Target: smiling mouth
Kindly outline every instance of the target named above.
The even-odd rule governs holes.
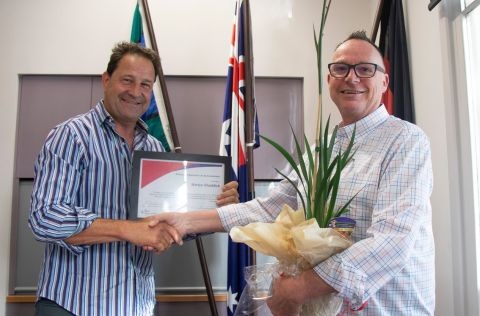
[[[341,93],[346,94],[352,95],[356,95],[364,93],[364,91],[352,90],[341,90]]]
[[[127,97],[121,97],[121,100],[124,102],[129,103],[135,105],[142,105],[144,102],[143,98],[139,99],[141,98],[136,99]]]

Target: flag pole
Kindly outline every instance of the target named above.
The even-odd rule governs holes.
[[[164,76],[163,69],[160,62],[159,64],[158,75],[159,82],[165,106],[165,110],[166,112],[169,125],[175,152],[180,152],[181,148],[174,120],[170,101]],[[148,4],[148,0],[142,0],[142,4],[145,12],[145,17],[149,35],[152,48],[155,51],[159,54],[159,52],[154,31]]]
[[[245,81],[246,93],[245,98],[246,134],[245,136],[246,140],[247,162],[248,186],[248,200],[255,198],[254,175],[254,161],[253,152],[256,136],[254,130],[255,129],[254,122],[254,108],[255,104],[254,85],[253,56],[252,48],[251,23],[250,9],[249,0],[244,0],[243,13],[244,23],[245,29],[244,37]],[[252,266],[256,264],[256,258],[255,251],[251,248],[249,248],[249,254]]]
[[[375,20],[372,32],[371,39],[374,43],[375,42],[377,37],[378,31],[380,24],[382,13],[384,2],[384,0],[380,0],[379,3]]]
[[[206,289],[211,312],[212,316],[217,316],[218,314],[211,282],[202,241],[201,237],[196,237],[196,243],[198,255],[201,265],[202,272]],[[181,152],[181,148],[178,137],[172,111],[171,104],[169,99],[165,80],[162,67],[160,62],[158,73],[158,77],[161,88],[168,120],[169,122],[171,134],[175,152]],[[146,22],[150,38],[152,49],[159,54],[159,52],[155,36],[150,12],[147,0],[141,0],[144,8]]]

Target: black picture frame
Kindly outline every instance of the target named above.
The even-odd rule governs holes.
[[[196,163],[218,163],[224,165],[223,172],[223,185],[231,180],[231,157],[201,154],[179,153],[163,152],[141,151],[134,151],[132,163],[132,174],[130,188],[130,206],[128,212],[128,217],[131,219],[138,219],[139,197],[139,184],[142,179],[142,176],[140,172],[142,163],[147,160],[155,160],[159,162],[164,161],[168,162],[171,161],[176,161]]]

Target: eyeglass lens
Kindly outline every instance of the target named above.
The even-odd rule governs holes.
[[[348,76],[350,69],[353,68],[357,76],[361,78],[369,78],[374,76],[377,68],[375,64],[368,63],[364,63],[353,65],[346,64],[342,63],[333,63],[329,65],[329,69],[332,76],[340,78]]]

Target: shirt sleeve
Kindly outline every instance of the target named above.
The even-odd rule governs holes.
[[[225,230],[228,231],[235,226],[243,226],[253,222],[273,222],[280,212],[283,205],[286,204],[294,209],[298,209],[297,200],[297,192],[294,186],[286,180],[284,180],[270,190],[267,197],[254,199],[245,203],[232,204],[217,209],[221,222]],[[295,182],[297,181],[292,173],[289,177]]]
[[[426,136],[420,130],[414,129],[397,138],[383,162],[384,166],[379,180],[378,193],[371,215],[372,224],[368,229],[366,238],[357,242],[347,249],[317,265],[314,269],[319,276],[338,291],[340,296],[349,300],[352,309],[358,308],[383,286],[401,272],[411,258],[420,247],[422,234],[431,224],[431,209],[429,200],[432,189],[432,175],[430,151],[430,145]]]
[[[89,227],[98,216],[89,210],[78,206],[77,193],[80,188],[85,161],[85,148],[67,125],[60,125],[50,132],[35,164],[35,176],[31,201],[31,209],[28,222],[37,241],[55,243],[67,249],[75,254],[81,254],[88,246],[76,246],[68,244],[64,240],[69,237],[79,233]]]

